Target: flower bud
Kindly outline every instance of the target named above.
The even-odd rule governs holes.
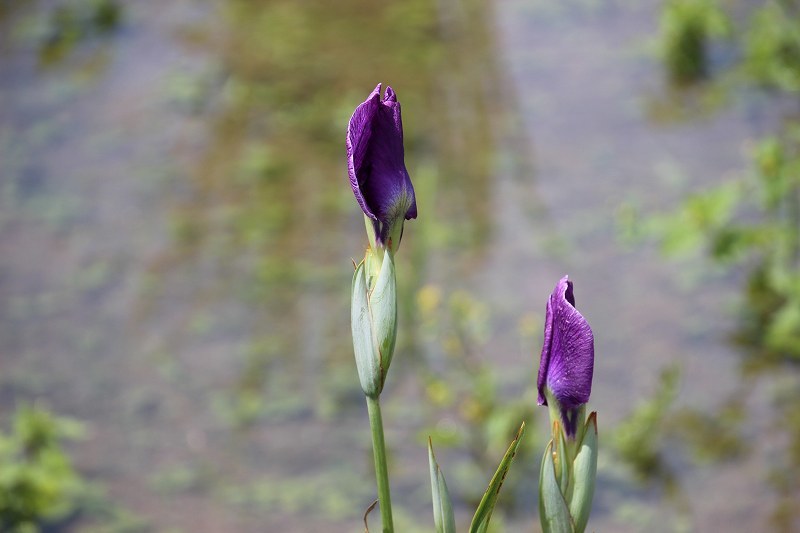
[[[403,132],[400,103],[391,87],[387,87],[385,94],[381,99],[381,84],[378,84],[368,98],[356,108],[348,124],[346,142],[349,180],[355,197],[367,219],[367,232],[373,249],[388,247],[394,252],[398,249],[402,234],[404,221],[418,217],[414,189],[404,162]]]
[[[569,440],[573,440],[576,436],[577,428],[583,424],[582,407],[588,402],[591,391],[594,362],[594,340],[591,328],[586,320],[576,309],[572,283],[565,275],[557,284],[547,303],[544,339],[537,382],[539,404],[550,406],[552,414],[559,414],[552,419],[559,418]]]
[[[598,447],[596,413],[592,413],[586,419],[586,404],[590,397],[594,364],[594,340],[592,331],[587,321],[576,309],[572,282],[565,276],[557,284],[547,303],[544,338],[537,383],[540,404],[548,406],[552,425],[552,438],[545,451],[540,474],[539,489],[540,522],[545,533],[581,533],[585,530],[591,509],[596,475]]]

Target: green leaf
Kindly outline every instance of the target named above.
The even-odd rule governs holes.
[[[588,418],[585,426],[583,440],[573,463],[572,492],[569,507],[570,516],[574,519],[576,533],[583,533],[586,527],[591,510],[595,484],[598,452],[598,441],[596,412],[592,412]]]
[[[488,525],[499,495],[500,490],[513,460],[524,432],[525,425],[523,421],[517,435],[510,445],[490,483],[477,509],[472,521],[470,528],[470,533],[485,533],[488,529]]]
[[[363,260],[357,267],[353,277],[351,297],[351,323],[354,351],[359,378],[362,389],[367,396],[374,396],[380,393],[381,375],[379,360],[374,348],[373,337],[368,299],[366,275]]]
[[[433,450],[431,441],[429,436],[429,444],[428,448],[431,479],[431,484],[434,518],[436,533],[456,533],[455,520],[453,512],[451,500],[444,476],[436,461]]]
[[[574,526],[570,513],[556,477],[555,465],[553,459],[553,441],[551,440],[546,447],[541,464],[539,484],[539,511],[541,525],[544,533],[575,533]]]

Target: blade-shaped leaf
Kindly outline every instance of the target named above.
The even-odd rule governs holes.
[[[432,447],[431,441],[429,437],[429,447],[428,445],[431,480],[434,520],[437,533],[455,533],[455,520],[453,512],[451,500],[444,476],[436,461]]]
[[[500,489],[504,481],[513,460],[522,437],[524,433],[525,423],[523,422],[515,438],[510,445],[501,462],[496,472],[491,480],[474,516],[470,528],[470,533],[484,533],[488,530],[488,526],[490,519],[498,498]]]

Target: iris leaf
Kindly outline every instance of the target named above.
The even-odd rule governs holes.
[[[488,525],[493,511],[497,502],[500,490],[513,460],[522,437],[524,433],[525,424],[523,422],[515,438],[511,443],[489,485],[476,511],[469,529],[470,533],[485,533],[488,529]]]
[[[430,437],[428,446],[432,493],[434,520],[437,533],[455,533],[455,520],[453,512],[451,500],[444,476],[435,458]]]

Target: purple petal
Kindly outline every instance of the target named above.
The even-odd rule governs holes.
[[[574,428],[569,428],[575,420],[570,420],[568,414],[588,402],[591,393],[594,359],[594,342],[592,330],[588,323],[575,307],[572,282],[565,276],[558,283],[547,303],[544,339],[537,382],[538,390],[538,401],[540,405],[547,405],[545,394],[545,386],[550,390],[560,405],[568,434],[574,434]]]
[[[358,172],[362,167],[369,147],[369,143],[372,133],[372,127],[379,103],[381,85],[380,82],[366,100],[356,108],[349,121],[346,140],[346,144],[348,160],[348,170],[351,187],[358,202],[365,214],[374,220],[376,217],[366,203],[360,188],[359,181],[357,177]]]
[[[417,212],[413,186],[404,163],[403,133],[400,105],[392,88],[388,86],[382,101],[380,97],[381,84],[379,84],[366,100],[356,108],[349,122],[347,136],[348,169],[351,186],[355,196],[364,213],[375,221],[378,240],[384,242],[394,224],[405,219],[416,218]]]

